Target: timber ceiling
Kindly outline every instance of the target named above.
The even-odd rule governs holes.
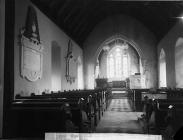
[[[82,47],[84,42],[90,33],[99,22],[103,20],[109,16],[122,14],[130,16],[138,20],[146,26],[150,30],[154,33],[158,41],[171,29],[177,20],[178,19],[174,17],[182,16],[180,15],[183,14],[183,2],[179,1],[134,1],[112,0],[32,0],[33,3],[44,13],[63,30],[75,41]]]

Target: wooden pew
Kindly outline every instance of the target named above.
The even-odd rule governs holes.
[[[155,111],[155,121],[156,127],[158,131],[164,130],[167,126],[167,124],[165,120],[166,117],[169,109],[169,106],[172,105],[175,109],[174,116],[173,125],[175,132],[180,126],[181,124],[182,126],[183,120],[183,99],[182,101],[178,100],[158,100],[157,109]]]
[[[139,111],[139,112],[143,110],[142,94],[143,93],[147,93],[148,94],[149,93],[149,89],[132,89],[132,96],[131,97],[133,101],[133,107],[135,111]]]
[[[77,126],[78,130],[77,132],[84,132],[85,129],[83,129],[83,123],[87,122],[83,122],[83,118],[81,111],[87,112],[86,111],[86,109],[89,116],[92,116],[90,111],[91,111],[90,107],[91,107],[90,103],[88,103],[88,100],[81,103],[81,101],[79,104],[79,99],[77,98],[69,98],[71,99],[65,98],[53,98],[45,99],[47,98],[39,99],[40,97],[37,99],[18,99],[13,102],[12,105],[11,109],[17,117],[17,123],[18,129],[17,127],[18,132],[15,134],[18,136],[31,136],[29,137],[36,136],[44,136],[45,131],[46,132],[66,132],[66,127],[64,122],[66,121],[67,117],[63,106],[68,103],[71,111],[72,119],[71,121]],[[90,123],[91,118],[89,119],[88,120],[88,124],[91,128],[91,121]],[[81,104],[83,108],[81,110]]]
[[[167,95],[165,99],[156,99],[155,102],[157,101],[157,103],[158,104],[152,102],[153,104],[152,104],[151,108],[152,108],[153,105],[154,104],[157,106],[153,107],[153,110],[151,109],[150,110],[152,110],[151,113],[148,114],[153,114],[152,112],[154,112],[155,115],[154,116],[155,117],[154,121],[155,127],[155,131],[159,133],[163,131],[167,128],[168,123],[164,120],[167,120],[165,119],[169,111],[169,108],[168,108],[170,105],[174,106],[175,110],[172,121],[173,130],[175,131],[181,127],[182,125],[183,127],[183,90],[181,89],[176,90],[178,89],[171,90],[166,88],[167,89],[157,89],[155,93],[152,94],[153,96],[157,94]],[[152,122],[147,122],[148,124],[148,125]],[[143,95],[142,93],[141,91],[141,95]],[[141,101],[142,103],[143,105],[143,101]],[[148,127],[147,129],[149,129],[149,126]],[[134,98],[132,97],[131,97],[132,99]],[[150,117],[151,119],[152,115]],[[164,95],[163,97],[165,97]]]
[[[82,91],[84,94],[85,95],[91,95],[94,100],[93,99],[94,103],[96,116],[95,118],[97,119],[97,123],[101,118],[101,117],[106,109],[107,109],[108,103],[110,99],[110,96],[111,92],[103,89],[100,89],[96,90],[86,90],[80,91],[80,96]],[[77,92],[70,92],[69,95],[74,96],[78,96]],[[62,96],[64,95],[61,92]],[[94,101],[96,100],[97,102]]]
[[[65,123],[64,123],[66,120],[66,112],[65,112],[63,107],[65,103],[66,102],[53,102],[49,100],[50,101],[38,101],[40,100],[34,101],[30,100],[26,99],[26,100],[23,101],[23,100],[14,101],[12,104],[11,110],[14,115],[17,125],[15,136],[18,137],[43,137],[45,132],[65,132],[66,130]]]
[[[69,95],[74,97],[79,96],[84,97],[84,96],[86,97],[91,96],[92,100],[92,104],[94,108],[94,111],[95,115],[94,113],[95,119],[95,125],[97,125],[103,113],[103,108],[102,110],[103,106],[102,101],[103,101],[102,94],[103,92],[100,90],[83,90],[85,91],[80,91],[79,95],[77,92],[70,92]]]
[[[97,117],[98,118],[102,117],[98,114],[103,114],[104,108],[107,108],[107,103],[110,98],[110,93],[105,90],[81,90],[83,91],[73,90],[75,91],[61,92],[51,92],[51,94],[45,93],[42,94],[44,95],[39,95],[31,94],[31,96],[22,96],[18,95],[17,94],[16,99],[13,103],[11,109],[14,115],[15,114],[16,118],[21,118],[15,121],[17,121],[17,126],[21,126],[17,128],[16,136],[34,136],[43,135],[43,132],[48,131],[52,131],[66,132],[66,128],[64,123],[62,123],[66,120],[67,116],[63,109],[62,109],[65,103],[67,103],[70,105],[72,117],[72,121],[78,128],[78,132],[83,132],[83,126],[81,110],[85,112],[87,114],[88,118],[88,122],[84,124],[89,125],[90,129],[90,133],[94,128],[94,122],[96,127],[98,122]],[[26,124],[26,120],[31,120],[29,124],[30,125],[30,129],[24,124]],[[82,98],[82,109],[77,105],[79,100],[81,101]],[[60,123],[59,127],[54,126],[57,124],[54,120],[54,116],[55,116],[55,120]],[[35,131],[31,131],[31,133],[28,132],[32,129],[36,130]],[[39,121],[40,119],[46,117],[46,118],[41,121]],[[45,126],[44,122],[48,122],[47,126],[46,124]],[[49,117],[50,122],[46,121]],[[55,115],[49,115],[53,113]],[[32,123],[34,122],[40,122],[38,123]],[[25,127],[28,130],[24,130]],[[99,108],[97,108],[97,103],[98,105]],[[22,118],[21,116],[26,116]],[[28,115],[25,114],[30,114]]]

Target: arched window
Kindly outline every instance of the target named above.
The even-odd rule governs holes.
[[[128,74],[128,56],[129,55],[125,54],[123,56],[123,74],[126,79],[129,75]]]
[[[108,52],[107,61],[107,76],[109,79],[116,80],[121,80],[126,78],[130,75],[127,74],[129,73],[128,70],[128,54],[127,54],[125,49],[124,51],[123,45],[119,46],[120,45],[116,46]]]
[[[99,76],[99,62],[97,60],[97,64],[95,68],[95,78],[98,78]]]
[[[165,53],[163,49],[161,49],[159,60],[159,87],[167,87],[166,74],[166,57]]]
[[[83,66],[82,61],[80,57],[80,55],[77,60],[77,73],[78,85],[78,89],[83,89]]]
[[[110,54],[107,61],[108,65],[108,69],[107,67],[108,73],[108,78],[110,78],[114,77],[114,59],[112,54]]]
[[[116,66],[115,75],[117,77],[121,77],[122,73],[121,66],[121,51],[118,47],[116,50],[115,61],[115,68]]]

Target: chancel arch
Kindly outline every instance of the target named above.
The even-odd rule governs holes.
[[[166,55],[164,49],[162,48],[160,53],[159,60],[159,87],[167,87],[166,74]]]
[[[128,41],[120,36],[115,36],[115,39],[114,37],[109,40],[108,40],[102,45],[101,50],[97,58],[97,61],[95,67],[95,76],[97,71],[97,77],[94,78],[107,78],[108,80],[108,82],[115,81],[123,81],[127,79],[132,75],[143,73],[142,72],[141,58],[138,51],[134,46],[133,43]],[[99,71],[96,70],[100,69],[99,70]]]

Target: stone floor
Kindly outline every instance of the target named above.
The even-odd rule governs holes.
[[[132,110],[130,106],[129,102],[127,98],[124,98],[120,99],[112,99],[112,100],[109,107],[108,108],[109,113],[110,111],[119,112],[132,112]]]
[[[108,108],[98,125],[96,129],[96,133],[136,133],[143,134],[144,132],[142,127],[139,123],[138,121],[138,117],[140,117],[142,113],[140,112],[133,112],[131,108],[127,98],[123,97],[124,98],[116,99],[112,99],[110,104]]]

